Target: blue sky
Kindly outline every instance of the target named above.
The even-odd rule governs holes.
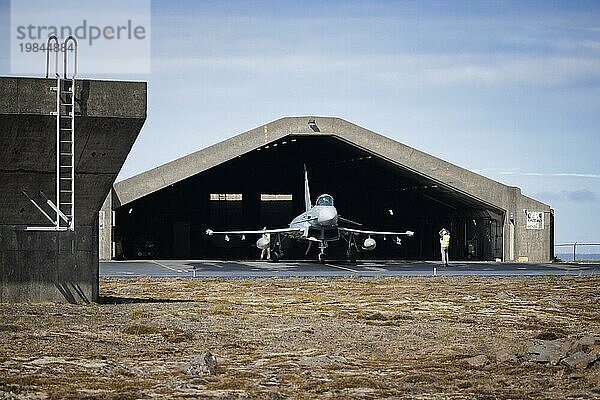
[[[600,2],[554,1],[531,2],[421,1],[415,2],[293,1],[152,1],[152,74],[104,75],[80,73],[83,77],[146,80],[149,85],[149,118],[120,175],[120,180],[283,116],[304,115],[337,116],[504,183],[520,187],[524,193],[550,204],[556,211],[556,241],[600,241],[600,57]],[[10,9],[8,1],[0,0],[0,49],[8,47]],[[11,74],[6,50],[0,57],[0,74]]]

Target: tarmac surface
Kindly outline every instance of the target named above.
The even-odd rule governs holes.
[[[277,277],[282,278],[305,277],[386,277],[409,276],[429,276],[435,274],[443,276],[507,276],[580,275],[600,275],[600,263],[569,263],[537,264],[482,262],[452,262],[448,268],[434,262],[367,261],[354,263],[334,262],[322,264],[306,261],[283,261],[276,263],[261,261],[167,260],[137,260],[135,261],[114,261],[100,262],[100,277],[185,277],[208,278],[268,278]]]

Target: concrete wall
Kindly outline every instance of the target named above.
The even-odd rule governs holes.
[[[41,189],[51,199],[55,197],[55,118],[49,114],[56,109],[56,95],[48,89],[57,83],[52,79],[0,77],[0,302],[39,301],[96,301],[98,296],[98,212],[110,189],[146,118],[146,83],[79,80],[76,85],[75,190],[75,232],[26,232],[18,229],[24,225],[48,225],[48,222],[21,192],[25,189],[33,199],[38,199],[37,194]]]
[[[113,238],[112,219],[113,210],[112,203],[112,197],[113,191],[111,189],[102,206],[99,213],[99,260],[110,260],[112,257]]]
[[[516,223],[516,246],[515,260],[525,262],[538,262],[551,260],[554,255],[553,231],[554,227],[551,223],[552,218],[551,215],[553,212],[549,206],[523,195],[519,193],[515,207]],[[542,212],[544,215],[544,225],[543,229],[527,229],[527,216],[525,210],[537,212]]]
[[[523,257],[532,262],[548,262],[551,257],[552,228],[549,223],[540,231],[526,230],[524,208],[550,214],[550,206],[523,196],[518,188],[507,186],[368,130],[339,118],[306,116],[282,118],[236,136],[199,151],[115,184],[115,189],[119,204],[123,205],[182,180],[202,172],[212,167],[269,143],[291,134],[310,135],[332,135],[385,159],[415,174],[423,176],[452,191],[466,196],[499,212],[504,215],[504,261],[511,261]],[[315,120],[320,132],[315,132],[308,125],[308,120]],[[511,227],[513,223],[509,218],[512,213],[514,217],[514,238],[510,240]]]

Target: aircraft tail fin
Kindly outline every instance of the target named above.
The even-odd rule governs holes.
[[[311,201],[309,186],[308,179],[308,175],[305,163],[304,166],[304,180],[305,188],[304,192],[305,196],[305,203],[306,211],[310,210],[312,208]]]

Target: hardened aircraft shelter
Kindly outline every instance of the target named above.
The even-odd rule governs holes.
[[[548,205],[522,195],[519,188],[505,185],[452,164],[339,118],[306,116],[282,118],[115,184],[113,192],[103,206],[100,235],[100,258],[209,259],[256,259],[259,253],[254,244],[257,238],[206,236],[206,229],[222,230],[285,227],[293,217],[304,210],[303,165],[307,166],[312,197],[325,192],[332,195],[339,213],[342,217],[361,223],[364,229],[415,231],[415,237],[402,239],[401,246],[393,240],[379,240],[375,250],[358,254],[361,259],[430,260],[439,259],[439,230],[445,227],[451,231],[450,260],[473,260],[547,262],[553,258],[553,212]],[[315,259],[315,254],[305,255],[306,245],[289,240],[284,243],[286,257],[294,259]],[[328,249],[328,257],[342,259],[345,251],[343,242]]]

